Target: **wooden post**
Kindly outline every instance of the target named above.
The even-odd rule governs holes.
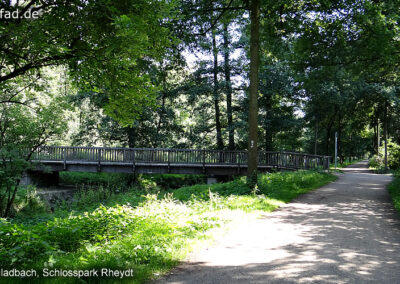
[[[205,154],[205,150],[204,149],[202,150],[203,154],[203,160],[202,158],[203,162],[203,173],[204,175],[206,170],[205,167],[205,161],[206,157]]]
[[[237,173],[240,174],[241,163],[240,162],[240,155],[241,153],[240,152],[236,152],[236,157],[238,166]]]
[[[63,161],[64,159],[63,169],[66,170],[66,148],[64,148],[63,151]]]
[[[100,173],[101,169],[101,162],[102,150],[100,147],[98,150],[98,169],[97,169]]]
[[[168,161],[168,173],[170,173],[170,151],[172,150],[168,149],[167,152],[168,150],[167,154],[168,158],[167,157]]]
[[[136,172],[135,163],[135,151],[133,148],[132,152],[133,151],[132,159],[133,167],[132,169],[134,173]]]
[[[335,132],[335,171],[337,167],[337,160],[338,148],[338,144],[337,146],[338,142],[338,134],[339,133]]]

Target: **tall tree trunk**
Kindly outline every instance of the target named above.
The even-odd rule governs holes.
[[[350,147],[349,151],[350,149],[349,158],[350,162],[351,162],[354,156],[354,152],[353,149],[354,151],[353,140],[353,133],[350,133]]]
[[[234,142],[234,129],[233,124],[232,101],[232,85],[230,75],[231,71],[229,57],[230,59],[229,41],[228,24],[224,22],[223,29],[223,35],[224,57],[224,69],[226,85],[226,100],[227,108],[228,130],[228,138],[229,136],[228,149],[232,151],[235,147]]]
[[[9,217],[10,212],[14,203],[14,202],[18,188],[20,182],[20,178],[18,178],[15,182],[13,188],[11,185],[9,189],[8,189],[9,191],[8,202],[7,202],[5,211],[3,216],[1,217]],[[12,188],[14,189],[11,189]]]
[[[272,101],[272,97],[269,95],[267,95],[266,100],[265,108],[266,112],[265,123],[264,129],[265,127],[265,150],[268,151],[273,151],[273,134],[271,130],[271,125]]]
[[[152,144],[153,144],[153,147],[156,148],[161,144],[160,134],[164,117],[165,107],[165,94],[163,91],[162,100],[159,116],[159,120],[157,124],[156,131],[155,139]],[[165,140],[164,142],[166,142]]]
[[[325,153],[328,157],[330,154],[330,145],[331,139],[330,141],[331,130],[332,129],[328,128],[326,130],[326,140],[325,149]]]
[[[374,132],[373,141],[373,145],[374,153],[376,153],[376,141],[377,133],[376,128],[375,119],[373,119],[373,128]]]
[[[162,125],[164,121],[165,108],[167,87],[166,82],[166,73],[164,73],[162,84],[163,86],[161,101],[161,106],[159,114],[159,120],[157,124],[156,131],[155,139],[153,142],[153,147],[156,148],[160,145],[161,140],[162,140],[160,136]],[[165,142],[167,141],[162,141]]]
[[[215,29],[213,29],[212,32],[212,37],[213,59],[214,57],[213,64],[213,72],[214,88],[213,93],[214,97],[215,113],[216,137],[217,141],[217,149],[223,150],[223,144],[221,127],[220,118],[219,97],[218,82],[218,52],[216,44],[216,36]]]
[[[387,123],[388,125],[387,116],[387,107],[388,109],[387,103],[385,103],[384,116],[384,137],[385,145],[384,152],[385,150],[384,156],[385,172],[388,170],[388,161],[387,144],[387,133],[388,129]]]
[[[271,127],[270,123],[266,123],[265,126],[265,150],[268,151],[274,151],[273,142],[273,136],[271,131]]]
[[[379,122],[379,118],[377,118],[377,125],[376,123],[377,129],[377,138],[376,142],[377,146],[377,155],[379,155],[380,139],[380,133]]]
[[[373,126],[374,130],[373,145],[375,154],[378,155],[378,120],[377,115],[375,110],[375,113],[373,117]]]
[[[136,131],[135,126],[131,126],[126,128],[126,132],[128,137],[128,144],[129,148],[135,148],[136,144]]]
[[[338,138],[337,145],[339,161],[342,165],[343,161],[343,156],[341,144],[342,138],[342,133],[341,116],[340,111],[339,111],[338,128]]]
[[[376,155],[379,155],[380,137],[379,119],[379,116],[380,110],[378,105],[375,109],[375,126],[376,126],[375,149]]]
[[[314,155],[317,155],[317,148],[318,132],[318,118],[316,118],[315,129],[315,135],[314,150]]]
[[[249,125],[248,146],[248,165],[247,182],[250,187],[254,187],[257,183],[258,149],[257,151],[258,129],[258,82],[259,60],[259,30],[260,18],[259,20],[260,12],[260,0],[252,0],[250,3],[250,18],[251,22],[250,35],[250,69],[249,108],[249,117],[248,121]]]

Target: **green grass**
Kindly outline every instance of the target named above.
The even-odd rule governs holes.
[[[399,213],[400,211],[400,172],[398,171],[394,174],[394,178],[393,180],[388,186],[388,190],[391,196],[394,206]]]
[[[200,200],[209,200],[210,192],[217,195],[223,199],[230,198],[227,204],[228,208],[233,209],[240,209],[246,211],[262,210],[267,211],[271,211],[276,208],[277,203],[285,203],[289,202],[294,198],[313,189],[317,188],[335,179],[331,174],[309,171],[299,171],[295,172],[282,172],[270,174],[260,175],[258,187],[254,193],[245,185],[245,178],[226,183],[220,183],[212,186],[204,185],[197,185],[189,187],[184,187],[174,191],[173,196],[181,201]]]
[[[362,160],[355,160],[349,161],[347,160],[342,163],[339,163],[338,161],[337,166],[338,169],[347,167],[348,166],[355,164],[361,161]],[[335,165],[333,161],[330,165],[330,170],[335,169]]]
[[[64,269],[95,269],[106,268],[123,270],[133,268],[135,277],[125,280],[131,283],[141,283],[167,271],[176,265],[200,242],[209,238],[212,230],[222,227],[234,217],[236,212],[270,212],[299,195],[332,181],[336,178],[331,174],[308,171],[298,171],[260,175],[258,188],[252,190],[247,187],[244,177],[231,182],[211,185],[196,185],[173,190],[149,194],[137,191],[132,191],[111,195],[105,201],[72,212],[64,211],[57,212],[53,217],[43,221],[23,224],[0,219],[0,268],[33,268],[41,271],[44,267]],[[44,279],[40,278],[38,282],[78,283],[76,278],[68,278]],[[117,279],[100,279],[112,283]],[[88,281],[98,282],[99,279],[84,279]]]
[[[118,187],[123,187],[135,185],[139,187],[147,187],[145,186],[158,187],[161,189],[176,189],[184,186],[188,186],[200,183],[205,183],[205,176],[201,175],[166,174],[137,174],[111,173],[107,173],[101,172],[97,173],[79,172],[60,172],[60,183],[68,185],[98,185]]]
[[[107,173],[101,172],[97,173],[83,172],[75,172],[62,171],[60,174],[60,183],[68,185],[80,185],[84,184],[89,185],[100,185],[127,186],[131,184],[135,181],[136,177],[134,174],[114,173]]]
[[[142,180],[149,180],[154,182],[159,188],[164,189],[176,189],[181,187],[194,185],[197,184],[201,184],[206,182],[206,177],[203,175],[195,175],[175,174],[142,174]]]

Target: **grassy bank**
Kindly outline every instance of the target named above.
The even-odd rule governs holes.
[[[97,173],[79,172],[66,172],[60,172],[60,183],[67,185],[97,185],[118,187],[141,186],[156,186],[162,189],[176,189],[184,186],[188,186],[201,183],[205,183],[206,179],[205,175],[195,175],[173,174],[135,174],[113,173],[107,173],[101,172]]]
[[[337,166],[338,169],[344,168],[357,163],[363,160],[353,160],[351,161],[347,160],[342,163],[339,163],[338,161]],[[330,170],[335,169],[335,167],[334,160],[330,165]]]
[[[243,178],[227,183],[211,185],[196,185],[168,191],[146,193],[133,190],[122,193],[110,195],[107,200],[92,201],[87,207],[70,212],[65,210],[53,213],[58,217],[47,218],[44,222],[28,223],[19,223],[0,219],[0,268],[17,268],[36,269],[40,275],[43,268],[57,269],[99,269],[104,268],[124,270],[133,268],[134,276],[125,280],[131,283],[141,283],[168,270],[182,260],[198,241],[209,237],[210,230],[222,226],[238,213],[261,211],[269,212],[299,195],[321,186],[335,179],[333,175],[308,171],[274,173],[260,176],[259,188],[252,190],[247,187]],[[44,279],[32,279],[41,283],[44,281],[64,283],[75,283],[79,281],[75,278],[48,278]],[[98,282],[99,279],[91,279],[87,277],[83,280]],[[113,281],[109,277],[101,281]]]
[[[395,174],[394,172],[394,178],[392,182],[388,185],[388,190],[390,194],[393,201],[394,206],[399,213],[400,211],[400,172],[396,172]]]

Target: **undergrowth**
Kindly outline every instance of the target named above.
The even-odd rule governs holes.
[[[361,161],[362,160],[357,159],[355,160],[346,160],[341,163],[339,161],[337,164],[337,168],[344,168],[357,163]],[[330,165],[330,169],[335,169],[335,167],[334,160]]]
[[[388,186],[388,190],[391,196],[394,206],[399,213],[400,213],[400,171],[398,171],[394,173],[394,178],[392,181]]]
[[[156,186],[162,189],[176,189],[185,186],[193,185],[205,182],[205,176],[201,175],[168,174],[137,174],[115,173],[107,173],[101,172],[97,173],[81,172],[69,172],[60,172],[60,183],[67,185],[81,185],[85,184],[90,186],[95,185],[100,185],[108,187],[112,186],[115,187],[139,186],[137,187]]]
[[[56,211],[51,218],[37,222],[17,222],[13,220],[0,219],[0,268],[18,268],[35,269],[40,273],[43,268],[60,269],[134,269],[134,277],[124,280],[136,283],[142,283],[168,270],[184,258],[198,240],[206,239],[211,229],[220,227],[232,218],[232,212],[271,211],[301,194],[332,181],[336,178],[330,174],[308,171],[298,171],[260,175],[258,188],[250,189],[246,186],[245,179],[241,178],[230,182],[211,185],[197,185],[180,188],[171,192],[129,191],[109,196],[96,206],[89,204],[84,208],[84,201],[79,208],[72,211],[64,210]],[[113,281],[113,279],[39,278],[28,281],[70,283],[85,281],[94,282]]]

